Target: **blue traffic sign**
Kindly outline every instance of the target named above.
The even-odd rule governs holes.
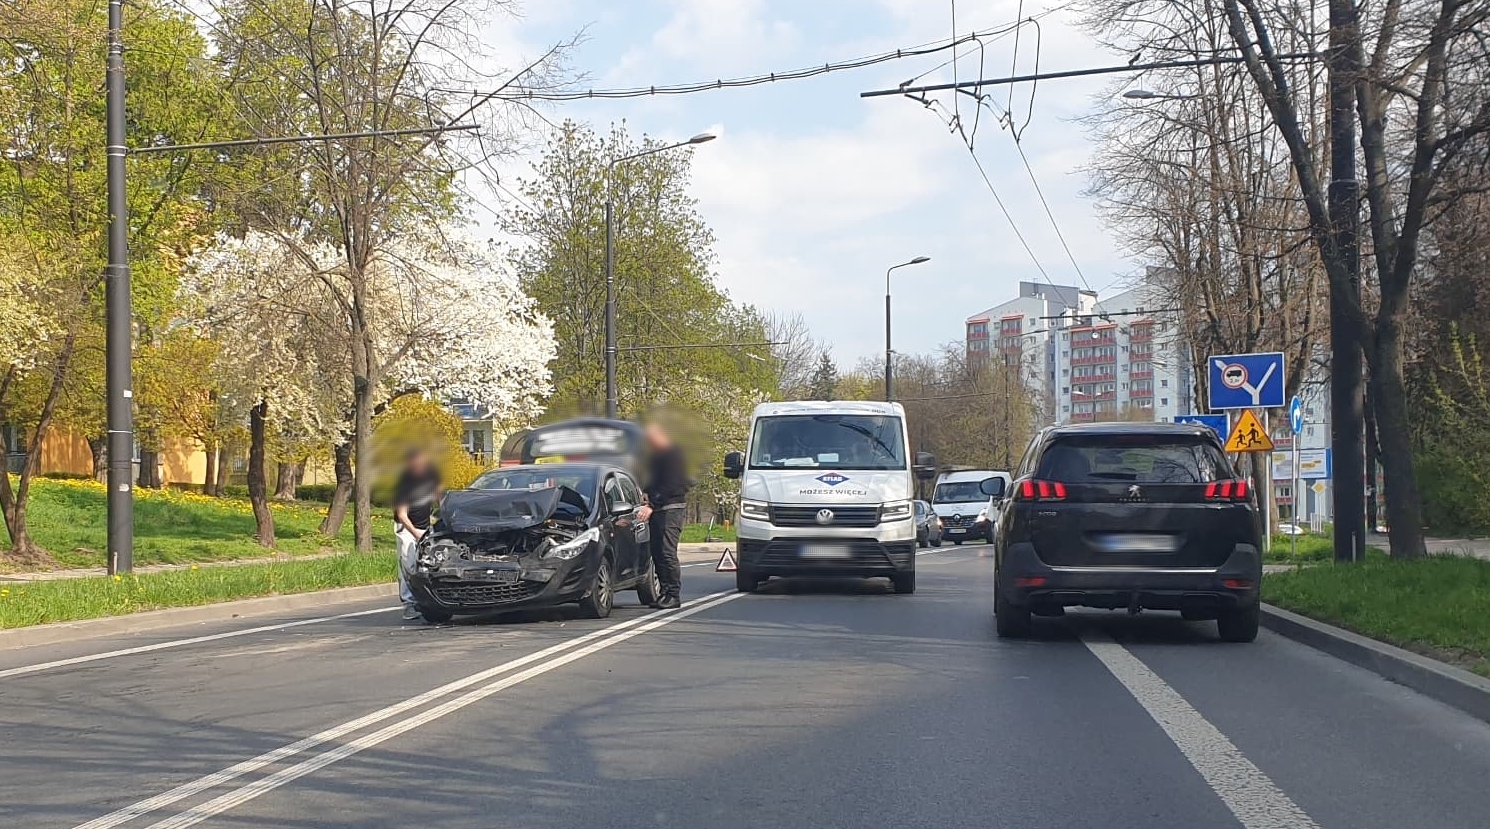
[[[1214,431],[1224,440],[1228,433],[1228,419],[1226,414],[1191,414],[1187,415],[1177,415],[1173,418],[1173,422],[1181,424],[1190,424],[1208,427]]]
[[[1289,419],[1292,432],[1296,435],[1302,432],[1305,424],[1304,408],[1301,400],[1298,396],[1294,396],[1291,400],[1289,406]]]
[[[1212,411],[1247,408],[1277,408],[1285,405],[1284,381],[1284,355],[1280,353],[1256,353],[1250,354],[1213,356],[1207,359],[1209,406]]]

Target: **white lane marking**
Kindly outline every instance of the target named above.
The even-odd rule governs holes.
[[[1170,686],[1123,646],[1098,634],[1082,633],[1082,641],[1146,710],[1246,829],[1318,829],[1317,823],[1285,794],[1224,735]]]
[[[666,614],[678,615],[676,611],[656,611],[554,645],[537,652],[495,666],[370,713],[366,715],[249,759],[79,825],[73,829],[109,829],[245,775],[309,750],[317,746],[435,701],[454,692],[592,640],[634,627]],[[684,604],[684,608],[696,607],[701,603],[731,594],[719,591]]]
[[[382,607],[374,609],[263,626],[152,644],[1,670],[0,679],[37,673],[58,668],[203,643],[259,633],[275,631],[343,619],[388,612],[401,609],[397,607]]]
[[[153,824],[147,829],[184,829],[221,814],[297,779],[432,722],[506,689],[633,638],[703,611],[742,597],[741,593],[716,594],[714,599],[679,612],[673,612],[630,630],[615,634],[479,688],[344,744],[340,745]]]

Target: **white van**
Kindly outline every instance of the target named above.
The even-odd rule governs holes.
[[[971,540],[992,541],[998,514],[998,507],[1013,479],[1008,472],[985,470],[947,472],[938,477],[931,501],[933,511],[942,519],[944,539],[958,545]]]
[[[934,474],[934,458],[922,452],[912,460],[903,407],[897,403],[845,401],[803,401],[760,404],[753,413],[746,451],[729,453],[725,459],[725,476],[742,480],[737,526],[737,589],[750,593],[771,576],[803,575],[889,577],[897,593],[914,593],[916,536],[913,505],[915,476],[928,477]]]

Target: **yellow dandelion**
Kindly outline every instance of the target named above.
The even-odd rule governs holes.
[[[192,565],[191,565],[189,569],[193,571],[198,570],[199,566],[194,564]]]
[[[9,595],[9,589],[0,588],[0,597],[4,597]]]
[[[123,580],[122,575],[116,574],[112,577],[115,582],[119,582]]]

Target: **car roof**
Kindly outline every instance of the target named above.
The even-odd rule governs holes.
[[[895,416],[904,416],[904,409],[900,403],[877,401],[784,401],[759,404],[754,411],[754,417],[764,417],[794,415],[837,414]]]
[[[1124,422],[1065,424],[1046,428],[1047,437],[1074,435],[1142,435],[1146,434],[1167,435],[1215,436],[1214,432],[1208,427],[1196,424],[1190,424],[1159,422]]]

